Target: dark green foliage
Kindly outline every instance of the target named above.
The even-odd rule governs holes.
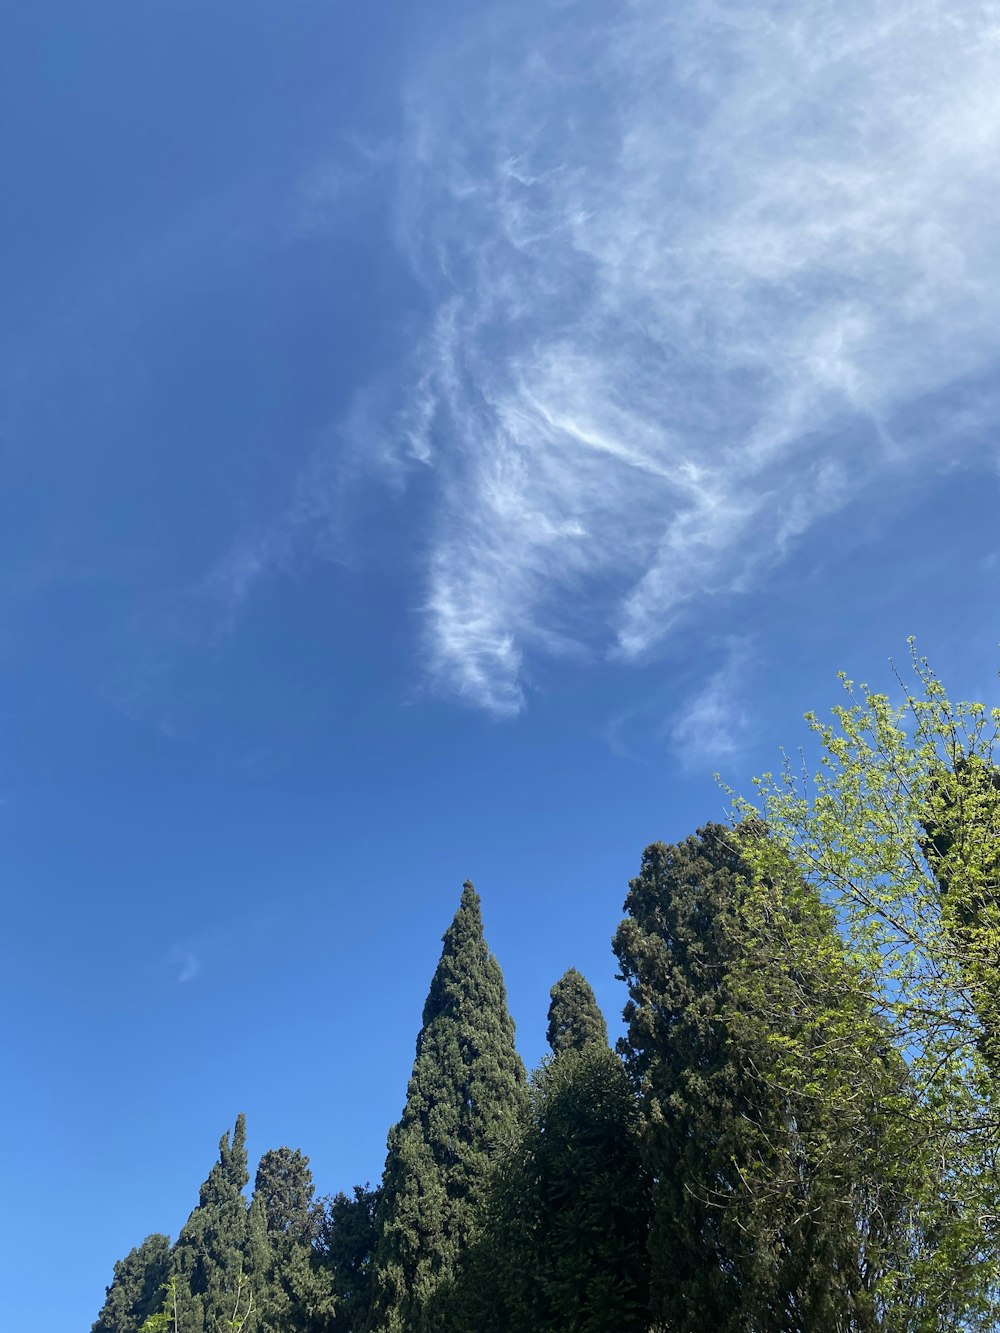
[[[256,1311],[254,1333],[311,1333],[329,1329],[334,1309],[332,1282],[312,1246],[321,1224],[322,1210],[313,1201],[314,1186],[307,1156],[285,1147],[265,1153],[259,1164],[248,1219],[248,1268],[252,1276]]]
[[[328,1274],[335,1312],[324,1333],[356,1333],[364,1327],[371,1308],[374,1257],[377,1235],[376,1217],[380,1191],[356,1185],[352,1197],[340,1192],[328,1201],[320,1225],[316,1243],[322,1270]]]
[[[137,1333],[148,1315],[156,1310],[162,1296],[162,1287],[168,1276],[170,1257],[170,1244],[168,1236],[153,1233],[123,1259],[115,1263],[112,1284],[106,1288],[106,1299],[97,1320],[92,1327],[92,1333]]]
[[[373,1307],[367,1327],[374,1333],[416,1333],[439,1318],[424,1313],[436,1288],[450,1281],[460,1257],[476,1234],[493,1150],[512,1136],[525,1094],[525,1072],[514,1045],[514,1028],[507,1007],[502,974],[483,937],[479,898],[470,882],[465,885],[457,914],[444,936],[442,956],[431,983],[402,1118],[390,1132],[378,1217],[379,1239],[375,1254]]]
[[[173,1264],[178,1279],[179,1333],[221,1333],[229,1327],[227,1322],[245,1312],[252,1296],[247,1261],[248,1232],[247,1207],[242,1192],[248,1181],[244,1115],[238,1115],[231,1140],[228,1130],[220,1141],[220,1156],[200,1190],[199,1203],[184,1226],[174,1247]]]
[[[469,1268],[463,1312],[466,1330],[484,1333],[644,1333],[649,1328],[647,1278],[648,1185],[641,1158],[637,1104],[620,1061],[605,1043],[590,1040],[581,1051],[569,1048],[535,1075],[519,1138],[513,1148],[500,1156],[492,1183],[484,1234]]]
[[[314,1186],[308,1158],[299,1151],[283,1147],[265,1153],[260,1160],[255,1179],[254,1198],[261,1201],[267,1233],[272,1237],[284,1235],[296,1240],[311,1242],[319,1222],[313,1198]]]
[[[656,843],[644,852],[639,876],[632,881],[614,946],[630,991],[622,1050],[641,1101],[645,1162],[655,1181],[650,1245],[652,1312],[674,1333],[795,1333],[907,1326],[884,1320],[878,1283],[906,1250],[908,1167],[885,1127],[880,1106],[904,1095],[905,1072],[864,1003],[844,958],[830,913],[789,871],[755,887],[735,830],[711,824],[675,847]]]
[[[547,1042],[555,1055],[567,1049],[582,1050],[591,1042],[607,1045],[607,1027],[591,987],[583,975],[575,968],[570,968],[554,985],[550,993],[551,1000],[548,1012]]]

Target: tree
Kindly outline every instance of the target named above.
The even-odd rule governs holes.
[[[378,1217],[379,1238],[375,1253],[373,1306],[367,1329],[375,1333],[413,1333],[440,1317],[429,1313],[432,1295],[453,1278],[459,1259],[476,1235],[493,1149],[512,1135],[525,1094],[525,1073],[514,1044],[514,1026],[508,1011],[502,973],[484,941],[479,899],[471,883],[466,882],[455,918],[443,937],[443,952],[430,986],[402,1117],[390,1132]]]
[[[180,1290],[180,1315],[178,1333],[222,1333],[236,1319],[245,1319],[245,1307],[249,1299],[247,1261],[247,1208],[242,1192],[248,1181],[244,1115],[238,1115],[231,1141],[228,1130],[220,1141],[219,1158],[201,1188],[198,1204],[179,1235],[173,1254],[173,1265]]]
[[[259,1163],[248,1218],[248,1264],[256,1300],[255,1333],[310,1333],[329,1330],[334,1312],[333,1284],[313,1247],[322,1223],[322,1208],[313,1201],[314,1188],[308,1159],[300,1152],[284,1147],[265,1153]]]
[[[318,1218],[314,1200],[314,1186],[308,1158],[299,1151],[283,1147],[267,1152],[261,1157],[255,1177],[254,1198],[261,1199],[267,1233],[273,1237],[281,1235],[309,1243],[313,1240],[318,1224]]]
[[[583,1050],[591,1041],[607,1046],[607,1027],[591,987],[583,975],[575,968],[569,968],[551,989],[548,1016],[547,1042],[556,1056],[566,1049]]]
[[[323,1213],[317,1238],[317,1249],[322,1272],[328,1276],[332,1292],[333,1316],[323,1333],[355,1333],[364,1328],[371,1309],[374,1257],[378,1234],[376,1221],[380,1192],[366,1187],[355,1186],[351,1197],[342,1192],[329,1199]]]
[[[900,702],[841,677],[848,698],[827,723],[808,713],[807,722],[819,749],[819,764],[795,771],[787,760],[780,774],[759,777],[757,802],[737,801],[738,812],[765,822],[770,836],[748,849],[756,875],[764,875],[776,856],[788,860],[835,912],[870,1005],[882,1016],[919,1095],[906,1112],[906,1132],[944,1165],[920,1207],[926,1230],[938,1238],[938,1261],[925,1263],[921,1276],[930,1303],[964,1307],[964,1327],[994,1328],[1000,1316],[1000,1186],[996,1164],[1000,1152],[994,1036],[1000,987],[1000,890],[1000,796],[994,776],[1000,735],[1000,710],[972,702],[954,703],[911,641],[911,677],[896,677],[903,696]]]
[[[942,922],[951,946],[957,952],[962,978],[981,1027],[976,1043],[995,1084],[1000,1080],[1000,770],[980,754],[961,752],[950,767],[945,767],[930,787],[923,822],[926,836],[921,845],[931,871],[940,888]]]
[[[464,1279],[463,1327],[479,1333],[642,1333],[648,1329],[648,1182],[641,1158],[638,1108],[622,1064],[606,1044],[591,1037],[580,1049],[568,1044],[534,1075],[518,1138],[510,1148],[499,1155],[490,1189],[484,1232]]]
[[[830,914],[786,861],[757,883],[745,854],[749,832],[710,824],[678,845],[654,844],[646,849],[613,944],[630,991],[622,1051],[641,1102],[645,1164],[655,1182],[650,1240],[652,1312],[676,1333],[793,1333],[806,1327],[819,1333],[895,1326],[881,1290],[911,1243],[908,1166],[889,1136],[881,1104],[906,1095],[906,1074],[854,980]],[[865,1096],[849,1099],[863,1068]]]
[[[176,1274],[172,1273],[162,1287],[160,1304],[163,1308],[149,1315],[141,1327],[138,1333],[178,1333],[180,1326],[180,1314],[177,1279]]]
[[[137,1333],[150,1313],[154,1312],[162,1297],[162,1288],[168,1274],[170,1245],[169,1238],[161,1234],[151,1234],[124,1258],[115,1263],[113,1281],[106,1289],[106,1298],[91,1333]]]

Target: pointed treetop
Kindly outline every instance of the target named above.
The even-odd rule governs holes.
[[[483,997],[468,993],[471,978],[482,979],[491,969],[490,961],[492,957],[485,941],[479,896],[471,881],[465,881],[459,906],[452,921],[443,936],[442,954],[432,980],[422,1017],[425,1028],[435,1017],[447,1012],[455,1016],[481,1001]]]
[[[471,883],[465,883],[456,915],[443,936],[443,949],[430,986],[402,1117],[390,1131],[378,1220],[379,1235],[373,1265],[373,1306],[365,1326],[367,1333],[420,1333],[438,1325],[432,1302],[450,1286],[462,1256],[476,1234],[496,1148],[513,1134],[525,1099],[525,1071],[516,1049],[501,969],[484,940],[479,899]]]
[[[592,1043],[608,1044],[606,1021],[599,1008],[593,991],[586,979],[576,968],[570,968],[555,984],[550,991],[551,1001],[548,1012],[547,1041],[554,1054],[558,1055],[567,1049],[581,1051]]]

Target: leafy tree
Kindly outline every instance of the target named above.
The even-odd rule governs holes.
[[[251,1296],[248,1285],[247,1256],[247,1208],[242,1192],[248,1181],[244,1115],[238,1115],[231,1141],[228,1130],[221,1139],[219,1159],[202,1186],[198,1204],[179,1235],[172,1257],[180,1294],[180,1319],[177,1333],[221,1333],[235,1320],[244,1319]]]
[[[435,1289],[450,1282],[460,1257],[476,1235],[493,1149],[512,1135],[525,1095],[525,1073],[514,1044],[514,1026],[508,1011],[502,973],[484,941],[479,899],[471,883],[466,882],[455,918],[444,935],[442,955],[429,989],[403,1116],[390,1132],[378,1217],[379,1236],[374,1263],[373,1306],[367,1327],[374,1333],[415,1333],[440,1319],[429,1311]]]
[[[556,1056],[566,1049],[583,1050],[591,1041],[607,1046],[607,1027],[591,987],[583,975],[575,968],[571,968],[552,986],[548,1016],[547,1042]]]
[[[160,1302],[163,1308],[149,1315],[141,1327],[138,1333],[178,1333],[180,1321],[177,1275],[172,1273],[162,1287]]]
[[[162,1296],[162,1288],[168,1274],[170,1245],[169,1238],[161,1234],[152,1234],[124,1258],[115,1263],[113,1281],[106,1289],[106,1300],[92,1328],[92,1333],[137,1333],[150,1313],[154,1311]]]
[[[642,1106],[645,1165],[655,1181],[650,1241],[652,1311],[676,1333],[795,1333],[799,1330],[864,1330],[893,1325],[881,1289],[911,1245],[908,1166],[886,1127],[882,1103],[906,1096],[906,1074],[857,986],[831,915],[785,861],[757,884],[744,852],[749,834],[710,824],[678,845],[655,844],[645,849],[639,876],[632,881],[614,947],[630,990],[622,1050]],[[849,1100],[863,1068],[865,1096]]]
[[[952,948],[957,952],[963,980],[980,1023],[978,1045],[995,1083],[1000,1077],[1000,770],[974,752],[968,755],[962,752],[951,767],[945,767],[930,788],[924,822],[926,837],[921,845],[942,894],[942,921]]]
[[[827,723],[808,713],[807,721],[820,750],[819,766],[759,778],[757,806],[739,801],[741,812],[764,819],[771,836],[748,849],[759,877],[777,857],[786,858],[835,911],[871,1006],[882,1015],[919,1095],[906,1112],[906,1132],[944,1165],[920,1205],[924,1228],[937,1239],[937,1260],[924,1260],[915,1271],[929,1304],[963,1308],[963,1327],[995,1328],[1000,1316],[1000,1195],[995,1038],[1000,977],[997,876],[1000,854],[996,762],[1000,732],[1000,710],[969,702],[954,703],[911,643],[911,678],[897,678],[903,694],[900,703],[841,676],[848,698]]]
[[[371,1308],[374,1255],[378,1235],[376,1221],[380,1192],[366,1187],[355,1186],[351,1197],[341,1192],[328,1201],[321,1220],[316,1243],[321,1271],[327,1275],[332,1293],[333,1315],[323,1333],[356,1333],[365,1326]]]

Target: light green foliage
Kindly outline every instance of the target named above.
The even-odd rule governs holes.
[[[402,1119],[390,1132],[378,1218],[379,1236],[374,1265],[374,1303],[368,1326],[375,1333],[415,1333],[444,1317],[430,1312],[434,1294],[450,1283],[460,1259],[476,1234],[493,1150],[512,1135],[525,1093],[525,1073],[516,1049],[501,971],[484,940],[478,895],[466,882],[457,914],[444,936],[442,956],[431,983]]]
[[[160,1296],[161,1310],[148,1316],[142,1325],[139,1333],[178,1333],[179,1325],[179,1303],[177,1277],[173,1273],[162,1286]]]
[[[739,814],[764,823],[770,836],[754,840],[746,850],[757,880],[764,883],[778,861],[789,861],[833,910],[846,940],[857,985],[881,1019],[909,1073],[914,1095],[901,1115],[911,1142],[942,1165],[920,1203],[925,1232],[936,1241],[935,1254],[918,1254],[909,1282],[913,1290],[922,1285],[929,1303],[964,1308],[962,1327],[994,1328],[998,1316],[997,1242],[1000,1198],[995,1163],[1000,1141],[990,1075],[1000,979],[997,876],[1000,797],[995,779],[1000,710],[973,703],[952,703],[925,661],[912,654],[912,675],[900,703],[841,677],[849,702],[833,710],[833,720],[807,719],[819,748],[819,764],[758,779],[758,803],[738,802]],[[802,1052],[793,1047],[788,1053],[789,1077],[796,1075]]]
[[[551,988],[548,1015],[547,1042],[555,1055],[569,1049],[582,1050],[591,1042],[607,1045],[607,1027],[591,987],[584,976],[575,968],[570,968]]]

